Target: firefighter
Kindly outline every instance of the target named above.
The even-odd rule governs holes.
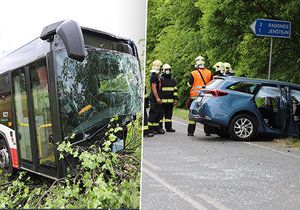
[[[212,75],[211,71],[205,68],[205,60],[202,56],[198,56],[195,60],[196,64],[195,65],[195,69],[191,72],[189,80],[189,84],[191,87],[190,92],[189,105],[193,102],[198,95],[200,90],[211,81],[212,77]],[[194,134],[196,126],[196,122],[192,120],[189,120],[188,127],[188,136],[194,136]],[[210,134],[209,132],[205,130],[205,126],[204,130],[207,135],[211,135]]]
[[[160,76],[161,86],[161,94],[162,104],[161,106],[162,110],[160,124],[161,129],[163,126],[163,121],[165,122],[165,126],[166,132],[175,132],[175,129],[172,128],[172,121],[173,109],[174,105],[177,105],[178,95],[178,91],[177,89],[175,80],[172,78],[171,73],[171,66],[168,64],[164,64],[162,68],[162,75]]]
[[[146,88],[145,86],[144,101],[144,117],[143,134],[144,137],[153,137],[154,135],[150,130],[148,124],[148,119],[147,108],[151,107],[150,106],[149,96],[147,92]]]
[[[217,62],[213,67],[215,70],[214,76],[225,76],[225,67],[223,63],[221,62]]]
[[[150,78],[151,93],[150,94],[150,103],[149,120],[148,125],[151,133],[156,134],[164,134],[165,132],[161,127],[160,129],[159,123],[161,116],[161,107],[162,101],[160,97],[160,91],[161,82],[159,76],[160,71],[162,64],[163,63],[159,60],[155,60],[152,64],[152,68]]]
[[[235,75],[235,71],[232,69],[231,64],[226,62],[227,63],[224,63],[225,70],[225,74],[228,76],[234,76]]]

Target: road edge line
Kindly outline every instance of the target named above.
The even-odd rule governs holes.
[[[171,120],[174,122],[184,126],[188,126],[188,124],[183,123],[176,120]],[[198,128],[196,126],[196,130],[204,131],[204,129]]]
[[[231,209],[225,206],[221,203],[218,201],[217,201],[211,197],[207,195],[203,194],[196,194],[196,196],[197,196],[204,200],[208,203],[215,207],[216,208],[220,210],[229,210]]]
[[[248,142],[242,142],[245,144],[251,145],[257,147],[270,151],[284,155],[291,157],[295,157],[294,158],[300,159],[300,156],[296,155],[290,154],[280,151],[267,147],[259,145],[254,143]]]
[[[174,186],[171,185],[167,183],[161,178],[157,175],[150,171],[144,167],[143,166],[142,172],[146,173],[148,175],[157,181],[165,187],[183,199],[189,203],[194,207],[197,209],[202,210],[207,210],[207,208],[203,206],[203,205],[198,202],[194,200],[190,197],[184,193],[180,191]]]
[[[144,164],[151,168],[155,170],[161,170],[161,167],[158,166],[152,163],[144,158],[143,160],[143,164]]]

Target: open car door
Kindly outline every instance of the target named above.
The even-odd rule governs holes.
[[[258,92],[254,97],[255,103],[262,118],[268,127],[277,133],[287,133],[287,129],[288,123],[287,114],[289,111],[288,94],[288,90],[278,85],[274,84],[262,84]]]

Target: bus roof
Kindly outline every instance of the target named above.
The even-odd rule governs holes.
[[[30,42],[14,51],[9,54],[0,60],[0,75],[8,71],[13,70],[28,64],[45,56],[50,50],[50,42],[44,41],[40,38],[36,38]],[[126,52],[132,54],[137,57],[137,51],[135,46],[131,40],[119,37],[109,33],[85,27],[81,27],[84,36],[86,43],[89,35],[98,37],[104,40],[109,41],[115,43],[120,43],[121,45],[117,46],[114,44],[110,44],[113,45],[105,48]],[[131,50],[125,50],[124,47],[126,45],[131,47]],[[122,42],[124,45],[123,47]]]

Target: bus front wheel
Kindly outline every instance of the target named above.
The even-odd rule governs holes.
[[[12,165],[11,156],[9,151],[9,147],[7,145],[6,141],[2,139],[0,139],[0,170],[1,168],[4,172],[9,174],[13,174],[13,169]]]

